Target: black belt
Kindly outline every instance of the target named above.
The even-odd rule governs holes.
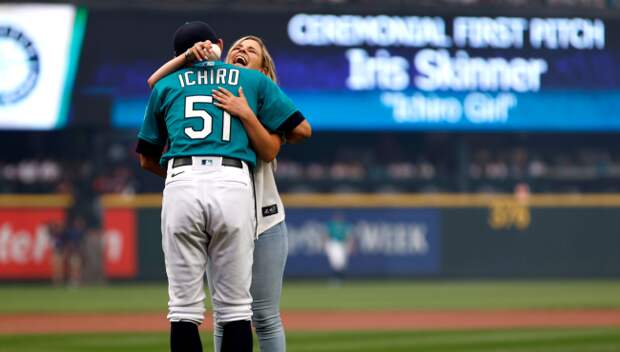
[[[222,157],[222,161],[221,165],[223,166],[227,166],[239,168],[243,168],[243,164],[241,160],[239,159],[226,157]],[[176,157],[178,158],[174,158],[172,168],[180,167],[181,166],[192,165],[193,158],[191,157]]]

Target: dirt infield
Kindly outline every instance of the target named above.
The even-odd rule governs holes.
[[[283,313],[283,320],[288,331],[399,330],[499,329],[506,328],[563,327],[620,326],[620,309],[613,310],[516,310],[494,311],[389,311],[372,312],[350,311],[290,311]],[[148,332],[167,331],[169,325],[163,314],[139,313],[137,314],[56,314],[0,315],[0,334],[57,333],[113,332]],[[210,330],[212,326],[210,320],[204,323],[201,329]]]

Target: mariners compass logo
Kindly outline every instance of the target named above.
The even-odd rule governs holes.
[[[40,66],[38,53],[32,41],[20,30],[12,26],[0,25],[0,105],[6,105],[15,103],[26,97],[32,91],[36,84],[39,74]]]

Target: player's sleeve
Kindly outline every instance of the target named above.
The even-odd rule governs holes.
[[[167,141],[168,137],[161,105],[162,98],[157,86],[152,91],[145,112],[143,122],[138,134],[138,144],[136,150],[139,153],[146,155],[161,155]]]
[[[259,90],[258,94],[259,100],[258,111],[257,111],[261,121],[270,131],[284,133],[292,130],[305,119],[291,100],[275,83],[265,76],[261,76],[261,80],[259,84]]]

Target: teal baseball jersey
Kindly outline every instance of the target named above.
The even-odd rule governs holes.
[[[297,110],[292,102],[274,82],[260,72],[219,62],[201,62],[171,74],[158,81],[152,90],[138,137],[150,143],[160,146],[169,145],[160,162],[164,167],[170,158],[185,156],[224,156],[243,160],[254,166],[256,162],[256,155],[251,147],[249,139],[241,121],[214,105],[216,101],[211,94],[213,89],[225,88],[237,96],[239,87],[243,87],[244,93],[250,107],[268,130],[275,131]]]
[[[327,225],[328,235],[330,239],[342,242],[346,241],[349,234],[350,229],[350,225],[349,225],[343,221],[337,220],[329,221]]]

